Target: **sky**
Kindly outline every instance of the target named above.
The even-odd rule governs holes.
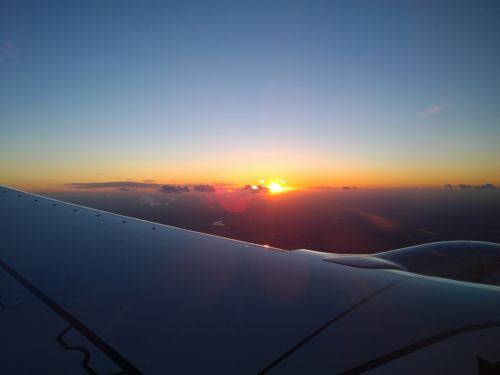
[[[165,1],[1,1],[0,6],[0,184],[29,189],[80,182],[100,182],[150,179],[165,183],[221,183],[254,184],[261,180],[285,179],[290,186],[424,187],[448,184],[500,184],[500,3],[496,1]]]

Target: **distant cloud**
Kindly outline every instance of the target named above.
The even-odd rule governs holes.
[[[196,192],[210,193],[215,192],[215,188],[213,186],[205,184],[201,184],[199,185],[194,185],[193,188]]]
[[[482,185],[475,186],[475,188],[487,190],[495,190],[497,189],[496,186],[490,183],[486,183]]]
[[[212,226],[225,226],[226,224],[221,220],[217,221],[216,221],[212,223]]]
[[[149,183],[145,183],[130,181],[114,181],[110,182],[95,182],[81,183],[77,182],[71,183],[66,184],[66,185],[74,188],[85,189],[110,188],[154,188],[158,186],[158,184]]]
[[[318,186],[312,186],[307,189],[316,190],[338,190],[336,189],[345,190],[351,190],[358,189],[357,187],[353,186],[343,186],[339,188],[334,186],[322,185]]]
[[[180,191],[179,188],[173,185],[161,185],[158,190],[161,192],[166,193],[181,193],[181,189]]]
[[[240,189],[242,190],[242,191],[250,193],[255,193],[268,192],[269,190],[270,189],[262,185],[247,185]]]
[[[160,186],[158,190],[161,192],[166,193],[174,193],[189,192],[190,190],[188,186],[186,185],[174,185],[166,184],[168,185],[164,185]]]
[[[192,190],[189,185],[178,185],[168,184],[162,185],[155,182],[157,180],[144,180],[141,182],[130,180],[125,181],[94,182],[76,182],[65,184],[65,186],[69,186],[73,188],[84,189],[114,188],[118,190],[126,191],[144,188],[157,188],[159,192],[168,193],[178,193],[194,191],[204,193],[212,193],[216,191],[216,189],[213,185],[201,184],[192,186]]]
[[[442,111],[445,107],[442,105],[434,105],[430,107],[425,109],[419,113],[419,116],[422,117],[429,117],[438,113]]]
[[[0,60],[4,58],[12,58],[14,59],[18,57],[17,48],[16,44],[10,40],[4,40],[0,42]]]
[[[445,183],[444,188],[449,189],[454,188],[467,189],[476,188],[474,189],[492,190],[496,190],[497,188],[494,184],[488,183],[484,183],[486,184],[478,185],[460,184],[456,185],[446,184]]]

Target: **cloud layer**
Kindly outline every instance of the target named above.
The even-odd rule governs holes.
[[[124,188],[128,189],[133,188],[154,188],[160,185],[159,184],[151,183],[147,183],[131,181],[114,181],[110,182],[91,182],[81,183],[77,182],[66,184],[68,186],[75,188],[86,189],[109,188],[120,188],[118,189]]]
[[[199,185],[194,185],[193,188],[196,192],[211,193],[215,192],[215,188],[213,186],[205,184],[201,184]]]
[[[74,188],[85,189],[113,188],[126,191],[127,190],[143,188],[157,188],[159,192],[168,193],[177,193],[190,192],[191,190],[188,185],[174,185],[168,184],[162,185],[158,183],[154,183],[154,180],[142,180],[145,182],[140,182],[128,180],[128,181],[95,182],[75,182],[66,184],[66,185]],[[193,192],[212,193],[216,191],[214,186],[207,184],[192,185]]]
[[[493,184],[489,183],[485,183],[485,184],[478,185],[462,184],[454,185],[450,184],[446,184],[445,183],[444,188],[449,189],[454,188],[467,189],[476,188],[474,189],[491,190],[495,190],[498,188]]]
[[[177,187],[173,185],[161,185],[158,190],[161,192],[166,193],[181,193],[181,190]]]
[[[269,190],[270,189],[262,185],[245,185],[241,190],[245,192],[251,193],[255,193],[268,192]]]

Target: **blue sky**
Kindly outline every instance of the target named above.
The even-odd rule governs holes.
[[[465,182],[500,182],[500,3],[493,1],[86,1],[6,1],[0,3],[0,158],[8,162],[0,166],[0,177],[7,183],[17,185],[134,178],[177,179],[189,181],[244,181],[268,176],[292,179],[298,184],[425,185]]]

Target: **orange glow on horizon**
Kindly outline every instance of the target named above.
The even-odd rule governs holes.
[[[471,165],[458,165],[454,167],[445,168],[436,161],[436,165],[422,167],[417,165],[403,170],[397,167],[377,169],[351,165],[347,162],[340,167],[324,165],[306,168],[301,164],[291,161],[286,165],[267,163],[244,163],[236,168],[223,164],[224,168],[215,168],[214,165],[196,164],[173,168],[165,173],[159,165],[144,166],[140,164],[131,169],[127,169],[123,166],[112,168],[111,163],[102,167],[98,174],[92,166],[83,166],[76,168],[54,168],[46,171],[40,166],[14,168],[11,164],[0,170],[1,179],[0,184],[29,191],[76,191],[69,184],[74,182],[93,183],[117,181],[153,181],[158,184],[190,185],[197,184],[208,184],[236,192],[239,186],[253,185],[266,187],[273,196],[286,192],[298,190],[309,190],[340,189],[345,186],[363,189],[396,188],[440,188],[447,184],[456,185],[460,184],[477,185],[488,183],[499,186],[500,180],[491,170],[491,164],[485,164],[471,172]],[[286,182],[279,177],[286,175]],[[289,187],[289,180],[294,182]],[[261,176],[271,176],[266,179]]]

